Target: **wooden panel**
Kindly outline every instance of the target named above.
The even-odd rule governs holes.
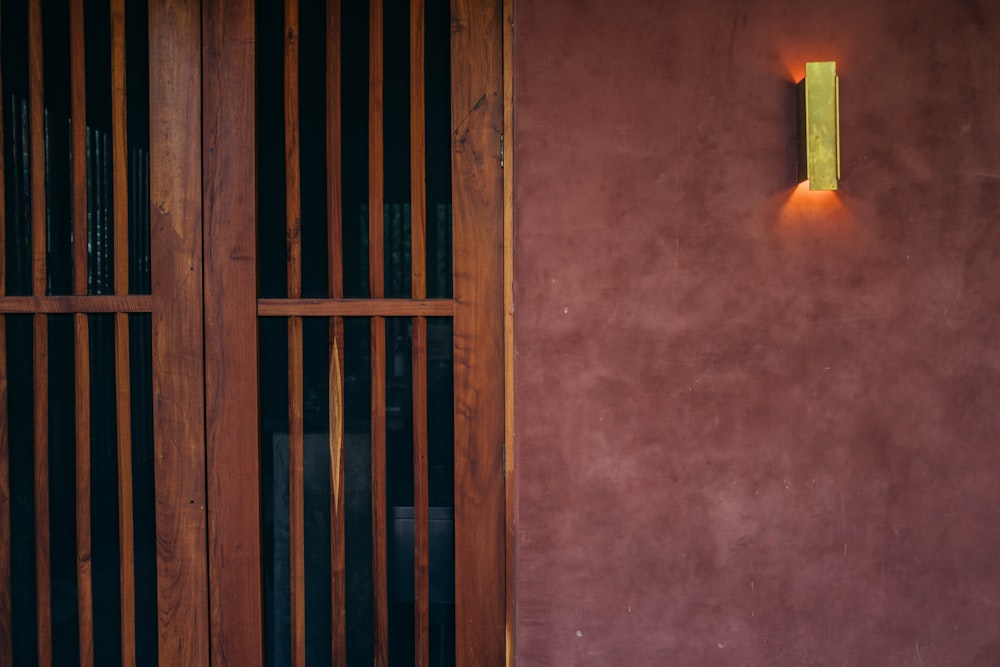
[[[383,11],[382,0],[370,0],[369,35],[369,153],[368,158],[369,180],[369,287],[370,298],[382,298],[384,294],[384,232],[383,207],[384,203],[383,68]]]
[[[502,171],[500,165],[500,133],[503,126],[501,0],[452,0],[453,235],[455,270],[455,510],[457,666],[502,665],[505,657],[505,581],[505,533],[503,381],[503,284]]]
[[[305,552],[304,517],[304,434],[303,411],[304,407],[303,344],[302,318],[292,316],[288,321],[288,352],[289,478],[289,542],[292,667],[303,667],[305,663],[306,642],[305,629]]]
[[[263,619],[261,591],[260,494],[257,448],[259,442],[256,295],[256,245],[255,92],[254,63],[255,17],[252,3],[235,0],[213,0],[203,3],[204,121],[204,203],[206,436],[209,510],[208,514],[212,659],[213,665],[250,666],[263,664]]]
[[[94,642],[93,587],[91,565],[91,468],[89,328],[88,315],[78,314],[74,316],[75,332],[75,357],[74,364],[75,386],[75,402],[76,478],[75,482],[78,620],[79,626],[79,659],[82,666],[94,665]]]
[[[430,661],[429,548],[428,411],[427,340],[427,320],[421,317],[412,319],[412,378],[414,517],[414,594],[415,664],[419,667],[429,667]]]
[[[503,79],[504,93],[503,116],[503,135],[509,139],[505,141],[503,160],[503,240],[504,338],[504,367],[505,389],[504,405],[505,427],[504,431],[505,473],[505,522],[506,526],[505,565],[505,591],[506,609],[505,656],[507,665],[514,665],[515,633],[515,603],[514,599],[516,518],[515,503],[514,392],[514,339],[513,254],[513,170],[514,162],[513,113],[513,0],[503,0]]]
[[[284,316],[297,315],[301,316],[348,317],[381,316],[386,317],[401,316],[405,317],[418,316],[451,316],[454,311],[453,301],[449,299],[428,299],[422,300],[394,299],[258,299],[257,304],[258,316]],[[4,311],[0,300],[0,313]]]
[[[150,106],[150,181],[151,215],[153,405],[155,466],[159,656],[160,664],[207,665],[209,658],[208,632],[209,628],[205,496],[204,410],[201,241],[202,231],[200,17],[200,3],[189,0],[165,0],[149,4],[149,31],[150,90],[157,92],[157,103]]]
[[[372,549],[374,661],[375,667],[387,667],[388,661],[389,638],[388,633],[386,506],[386,327],[384,317],[372,317],[371,322],[371,469]]]
[[[49,493],[48,466],[48,321],[45,315],[34,315],[33,380],[34,404],[33,408],[34,446],[35,557],[37,638],[38,648],[38,664],[42,667],[48,667],[52,661],[52,630],[51,607]]]

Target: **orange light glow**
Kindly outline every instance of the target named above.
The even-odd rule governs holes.
[[[837,191],[809,191],[809,181],[803,181],[790,191],[778,214],[779,224],[783,226],[822,225],[849,226],[853,223],[853,219]]]

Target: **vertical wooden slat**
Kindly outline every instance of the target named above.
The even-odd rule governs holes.
[[[289,463],[290,587],[292,662],[293,667],[302,667],[305,663],[305,603],[303,441],[303,376],[302,321],[300,317],[290,317],[288,321]],[[301,294],[301,171],[299,136],[299,54],[298,49],[299,27],[298,0],[285,0],[284,99],[287,272],[287,294],[289,298],[299,298]]]
[[[419,667],[430,667],[429,561],[429,494],[428,471],[427,320],[422,317],[414,317],[412,330],[413,398],[413,456],[414,478],[414,534],[415,664]]]
[[[413,298],[421,299],[426,297],[426,178],[425,66],[425,0],[410,0],[410,162],[411,184],[410,190],[411,206],[411,289]]]
[[[386,362],[385,321],[383,317],[371,317],[371,376],[372,392],[371,415],[371,445],[372,477],[371,494],[372,516],[372,546],[374,665],[384,667],[388,662],[388,616],[385,480],[386,468],[386,386]],[[369,292],[372,299],[384,298],[384,255],[383,204],[384,200],[383,73],[383,11],[382,0],[371,0],[369,18],[369,238]]]
[[[329,389],[331,504],[331,652],[333,664],[338,667],[347,667],[346,639],[346,606],[344,436],[344,318],[335,317],[330,319],[330,356]],[[326,123],[328,254],[328,291],[330,298],[343,298],[343,268],[342,173],[341,138],[342,128],[341,105],[341,0],[327,0],[326,49]]]
[[[48,322],[46,315],[37,314],[33,316],[34,326],[33,368],[34,372],[33,388],[34,396],[33,416],[34,436],[34,476],[36,587],[38,662],[40,667],[51,666],[52,655],[51,591],[50,570],[50,531],[48,464]]]
[[[207,666],[209,659],[209,636],[206,517],[204,365],[202,291],[202,237],[201,46],[200,3],[183,0],[164,0],[149,3],[149,89],[156,92],[156,103],[150,106],[150,208],[151,212],[153,405],[156,509],[158,645],[160,665]]]
[[[29,125],[31,157],[30,162],[30,179],[32,282],[33,295],[42,295],[46,293],[46,198],[45,172],[44,105],[42,39],[42,25],[40,0],[30,0],[28,16],[29,46],[28,62],[29,78]]]
[[[453,0],[451,43],[452,89],[452,165],[455,325],[455,468],[456,642],[458,667],[502,665],[505,657],[505,494],[503,444],[504,440],[503,280],[502,171],[500,167],[500,134],[502,127],[502,0]]]
[[[119,510],[118,520],[119,530],[121,633],[122,667],[134,667],[136,660],[135,629],[134,521],[133,512],[131,399],[130,388],[129,322],[127,313],[115,313],[115,386],[116,402],[118,490]]]
[[[428,667],[430,663],[429,538],[428,428],[427,421],[427,319],[419,317],[412,320],[412,360],[414,519],[414,653],[416,667]],[[425,83],[425,0],[410,0],[410,110],[411,294],[416,300],[426,297],[426,218]]]
[[[75,367],[76,467],[76,522],[77,578],[80,664],[85,666],[94,665],[94,639],[93,594],[91,563],[91,498],[90,395],[89,331],[88,315],[79,312],[74,316],[75,324]]]
[[[89,355],[89,323],[87,315],[78,313],[74,316],[75,344],[76,531],[79,643],[80,665],[94,665],[94,647],[93,593],[91,559],[90,390]],[[70,5],[71,125],[72,165],[73,288],[76,295],[87,294],[87,250],[85,242],[87,227],[86,103],[85,58],[83,0],[74,0]]]
[[[292,667],[303,667],[305,663],[305,590],[304,527],[304,480],[303,369],[302,317],[292,316],[288,321],[289,466],[289,511],[292,656]]]
[[[203,88],[204,188],[206,442],[209,504],[208,509],[212,663],[219,666],[252,667],[263,664],[263,622],[259,459],[258,366],[256,298],[256,274],[255,55],[255,4],[239,0],[213,0],[203,3],[203,58],[205,77]]]
[[[128,167],[127,137],[126,93],[125,30],[125,13],[124,0],[111,0],[111,37],[112,59],[111,65],[112,83],[112,162],[114,241],[114,292],[119,295],[128,293],[129,272],[128,253],[129,244]]]
[[[299,136],[299,54],[298,50],[299,26],[298,0],[285,0],[285,7],[284,92],[286,206],[287,244],[287,291],[289,298],[299,298],[301,293],[301,170]]]
[[[387,667],[388,661],[389,636],[388,631],[386,516],[386,329],[384,316],[371,317],[371,468],[372,548],[374,663],[375,667]]]
[[[48,372],[47,363],[48,337],[47,316],[34,315],[34,462],[36,589],[38,660],[40,667],[51,665],[52,653],[48,463]],[[40,0],[31,0],[28,9],[28,42],[30,166],[30,178],[32,290],[35,295],[44,295],[46,291],[46,208],[44,147],[42,33]]]
[[[369,35],[369,146],[368,166],[369,170],[369,283],[370,297],[375,299],[384,297],[384,208],[384,145],[383,128],[384,124],[383,91],[383,17],[382,0],[370,0]]]
[[[338,667],[347,667],[346,637],[345,499],[344,458],[344,343],[343,318],[331,318],[331,336],[329,382],[330,451],[331,471],[331,602],[332,606],[331,623],[332,663]]]

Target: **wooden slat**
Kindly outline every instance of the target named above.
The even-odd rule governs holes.
[[[131,394],[129,335],[129,317],[127,313],[115,313],[115,370],[118,491],[119,513],[118,517],[120,562],[121,646],[123,667],[133,667],[136,663],[135,627],[134,523],[133,512]]]
[[[128,313],[149,312],[153,309],[153,298],[148,295],[98,295],[78,296],[12,296],[0,297],[0,313],[21,314],[44,313],[48,314],[103,313],[124,312]]]
[[[344,413],[344,318],[335,316],[330,319],[329,418],[330,425],[331,541],[331,653],[333,666],[343,667],[347,665],[345,528]],[[333,299],[343,299],[343,217],[341,140],[342,134],[341,99],[341,0],[328,0],[326,8],[326,73],[326,123],[328,254],[328,294]]]
[[[298,0],[285,0],[284,98],[286,207],[287,279],[287,295],[291,298],[298,298],[301,294],[301,170],[299,136],[299,54],[298,50],[299,30]]]
[[[502,173],[500,166],[500,130],[502,126],[502,57],[501,0],[485,3],[478,0],[452,0],[452,164],[455,325],[455,462],[456,642],[458,667],[502,665],[505,657],[505,495],[503,445],[504,438],[503,281]]]
[[[158,645],[160,665],[207,666],[209,659],[208,577],[207,573],[203,323],[201,246],[202,242],[201,42],[200,3],[183,0],[163,0],[149,4],[149,47],[149,89],[157,93],[157,103],[150,106],[150,195],[153,316],[152,320],[153,404],[156,510]]]
[[[292,666],[301,667],[305,666],[305,553],[304,518],[304,440],[303,410],[304,400],[302,320],[299,316],[288,319],[288,341],[289,489],[289,526]]]
[[[425,0],[410,0],[410,162],[411,184],[410,188],[411,206],[411,292],[414,299],[423,299],[426,295],[426,161],[425,139],[426,135],[425,108]]]
[[[78,295],[87,294],[87,197],[86,98],[83,0],[74,0],[70,5],[71,127],[72,163],[72,210],[73,246],[73,292]]]
[[[329,382],[329,397],[331,488],[331,583],[332,625],[331,629],[332,661],[336,667],[346,667],[347,662],[346,641],[346,611],[345,516],[344,424],[344,327],[342,318],[331,318],[331,336]]]
[[[6,266],[7,260],[6,247],[6,178],[5,175],[0,181],[0,258],[5,266],[0,271],[0,297],[6,294]],[[3,110],[3,93],[0,92],[0,174],[6,175],[5,152],[4,141],[6,134]],[[5,657],[5,649],[0,644],[0,658]],[[0,72],[0,91],[4,90],[2,84],[2,72]],[[15,119],[17,115],[15,108],[13,115]],[[0,584],[4,583],[0,579]]]
[[[40,0],[30,0],[28,14],[28,39],[29,103],[30,165],[30,176],[32,291],[34,295],[44,295],[46,291],[46,202],[44,126],[44,107],[42,36],[42,28]]]
[[[383,93],[383,12],[382,0],[370,0],[369,35],[369,145],[368,149],[369,189],[369,293],[371,298],[378,299],[384,296],[384,143],[383,128],[384,124]]]
[[[451,316],[454,311],[454,302],[449,299],[428,299],[422,300],[394,299],[258,299],[257,304],[258,316],[287,316],[296,315],[308,317],[316,316],[325,317],[355,317],[378,316],[390,317],[437,316]],[[4,311],[0,300],[0,313]]]
[[[256,270],[255,60],[255,15],[253,3],[237,0],[213,0],[203,3],[203,56],[205,79],[203,87],[204,184],[205,338],[206,430],[212,663],[219,666],[251,667],[263,664],[263,622],[259,460],[255,453],[259,442]]]
[[[33,377],[34,477],[36,609],[38,661],[39,667],[49,667],[52,662],[52,638],[50,560],[50,529],[48,463],[48,321],[46,315],[34,315]]]
[[[427,342],[427,322],[424,317],[413,318],[412,329],[412,383],[414,499],[414,534],[415,664],[419,667],[430,667],[430,657],[429,564],[430,560],[429,547],[428,413]]]
[[[13,665],[12,603],[11,596],[11,556],[12,540],[10,509],[10,500],[8,395],[6,335],[6,317],[0,314],[0,664]]]
[[[387,667],[389,643],[388,628],[386,515],[386,325],[384,317],[372,317],[371,322],[371,470],[372,548],[374,660],[375,667]]]
[[[114,247],[113,251],[114,271],[114,293],[120,295],[128,293],[129,271],[129,225],[128,160],[127,137],[126,92],[125,0],[111,0],[110,14],[111,19],[112,157]]]
[[[94,665],[94,641],[93,588],[91,562],[91,514],[90,377],[89,323],[87,314],[78,314],[74,316],[75,332],[75,423],[76,455],[76,522],[77,580],[79,634],[79,659],[82,666]]]

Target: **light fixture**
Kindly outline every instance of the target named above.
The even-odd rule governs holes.
[[[836,71],[836,62],[810,62],[805,65],[805,78],[797,84],[798,108],[798,181],[809,180],[809,190],[837,190],[840,175],[839,136],[839,81]]]

